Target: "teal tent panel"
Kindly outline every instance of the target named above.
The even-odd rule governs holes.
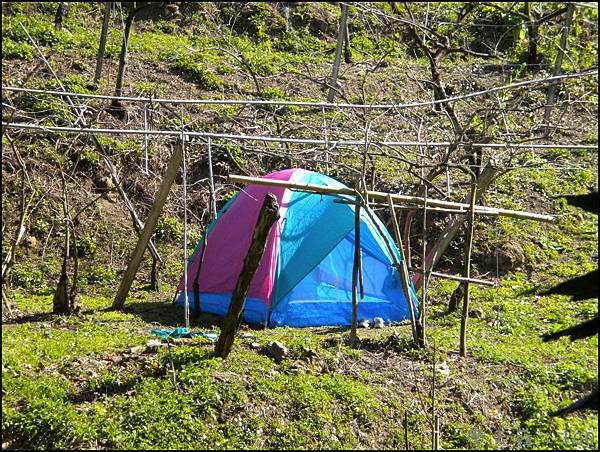
[[[353,210],[350,205],[333,202],[339,197],[330,195],[325,195],[302,192],[294,192],[289,201],[287,208],[287,212],[280,239],[277,279],[273,301],[274,306],[323,259],[348,233],[354,226]],[[344,185],[326,176],[315,173],[306,173],[308,177],[302,178],[301,183],[339,187],[344,187]]]

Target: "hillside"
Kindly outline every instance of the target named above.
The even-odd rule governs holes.
[[[3,281],[2,376],[3,448],[183,449],[431,449],[434,414],[439,420],[440,449],[598,449],[598,411],[582,411],[562,417],[549,415],[598,387],[598,337],[543,343],[541,336],[597,315],[597,299],[573,301],[565,295],[539,295],[554,284],[598,268],[598,216],[569,206],[560,196],[598,191],[597,5],[583,2],[574,7],[562,64],[555,64],[570,6],[559,3],[375,3],[352,3],[348,12],[349,49],[343,49],[333,107],[327,101],[341,13],[340,4],[329,2],[194,2],[137,4],[139,11],[132,22],[122,86],[118,88],[120,51],[132,4],[112,4],[102,71],[94,82],[105,3],[71,2],[57,21],[58,2],[3,2],[2,9],[3,151],[2,155]],[[324,173],[353,188],[361,176],[369,190],[463,202],[470,193],[471,174],[484,188],[479,205],[557,216],[553,224],[498,215],[475,217],[470,277],[498,283],[495,287],[471,284],[466,358],[459,356],[460,309],[451,313],[447,306],[459,293],[457,280],[430,277],[426,293],[427,348],[415,346],[408,323],[358,330],[358,345],[350,346],[346,327],[270,328],[243,323],[228,359],[215,358],[210,333],[219,333],[222,319],[206,312],[190,321],[195,337],[160,342],[152,329],[185,327],[183,312],[171,303],[185,263],[211,221],[211,169],[214,174],[214,202],[219,210],[241,187],[226,180],[232,174],[260,177],[277,170],[296,167]],[[153,235],[162,266],[147,251],[122,311],[110,308],[138,236],[120,188],[143,223],[147,218],[180,133],[187,132],[185,170],[178,173]],[[398,209],[414,269],[423,267],[423,236],[429,251],[439,243],[454,220],[457,233],[432,270],[462,276],[466,231],[458,217],[439,210]],[[72,312],[54,314],[61,272],[67,276]],[[274,340],[286,346],[288,355],[276,359],[266,351]],[[389,208],[373,207],[394,237]],[[82,127],[106,130],[153,130],[152,134],[80,131]],[[552,99],[545,79],[559,75]]]

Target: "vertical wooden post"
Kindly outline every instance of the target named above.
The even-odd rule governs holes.
[[[265,249],[269,231],[279,217],[279,207],[274,194],[268,193],[265,198],[257,221],[252,239],[233,293],[227,314],[223,322],[223,326],[215,347],[215,355],[224,359],[229,355],[233,344],[235,333],[240,323],[247,294],[252,280],[257,270]]]
[[[434,416],[434,422],[433,443],[433,450],[439,450],[439,438],[440,434],[439,427],[439,417],[436,413]]]
[[[409,440],[408,435],[408,415],[406,410],[405,409],[404,414],[403,424],[404,430],[404,431],[405,450],[409,450],[410,448]]]
[[[408,263],[406,262],[403,243],[401,235],[393,201],[391,194],[388,193],[388,203],[392,217],[393,228],[398,248],[402,257],[401,262],[401,268],[399,270],[405,298],[408,305],[411,322],[412,333],[413,335],[413,339],[417,344],[418,340],[416,322],[415,309],[409,287],[410,281],[408,270]]]
[[[130,289],[134,278],[142,259],[144,251],[149,242],[175,178],[178,170],[182,162],[183,150],[182,143],[177,143],[174,148],[169,164],[160,186],[154,202],[139,238],[135,249],[130,259],[127,269],[123,276],[112,306],[115,309],[120,309],[124,306],[125,300]]]
[[[467,234],[465,245],[465,259],[464,274],[465,278],[470,278],[471,256],[472,244],[473,238],[474,216],[475,192],[477,188],[476,179],[473,172],[471,175],[471,203],[468,217]],[[464,283],[464,298],[461,317],[460,340],[460,344],[459,353],[461,357],[465,357],[467,352],[466,341],[466,332],[468,316],[470,293],[469,281],[467,279]]]
[[[426,311],[425,308],[427,296],[428,273],[426,253],[427,245],[426,235],[427,213],[427,202],[428,188],[425,184],[424,191],[423,216],[422,235],[422,246],[423,250],[422,261],[422,271],[423,277],[422,294],[419,315],[418,330],[419,344],[422,348],[427,346],[426,337],[426,324],[425,315]]]
[[[359,197],[357,196],[355,207],[355,237],[354,258],[352,278],[352,320],[350,338],[350,342],[351,346],[354,346],[356,339],[356,333],[358,318],[358,290],[357,288],[359,281],[360,251],[361,246],[360,241],[360,206],[361,206]]]
[[[560,75],[563,58],[566,53],[567,45],[567,40],[571,24],[575,6],[576,5],[570,1],[567,5],[567,11],[564,25],[563,26],[560,47],[557,52],[553,76]],[[543,120],[545,136],[548,136],[550,129],[550,115],[555,97],[556,88],[556,84],[551,84],[548,89],[546,103]]]
[[[342,3],[341,8],[341,15],[338,33],[335,55],[334,62],[330,84],[330,88],[327,99],[327,102],[332,103],[335,96],[337,79],[339,70],[342,49],[345,38],[346,22],[347,24],[348,7],[346,3]]]

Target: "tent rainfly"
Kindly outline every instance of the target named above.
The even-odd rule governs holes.
[[[281,326],[296,327],[350,325],[352,314],[352,272],[355,241],[354,220],[354,204],[335,202],[339,195],[308,193],[280,187],[249,185],[226,203],[207,229],[208,239],[202,238],[188,262],[187,294],[190,308],[225,316],[227,312],[264,198],[268,192],[274,194],[280,206],[280,217],[269,233],[265,251],[249,289],[244,308],[244,318],[247,322],[267,324],[272,327]],[[409,318],[410,312],[391,251],[400,262],[401,256],[386,228],[375,215],[369,215],[361,208],[360,239],[362,258],[364,297],[358,301],[358,319],[383,318],[386,323],[398,322]],[[346,186],[325,175],[301,169],[287,169],[264,176],[268,179],[341,188]],[[180,306],[184,305],[184,282],[182,277],[175,302]],[[414,288],[410,287],[411,298],[417,300]],[[201,263],[202,250],[206,240],[206,249]]]

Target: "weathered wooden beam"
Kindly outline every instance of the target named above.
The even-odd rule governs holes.
[[[338,188],[308,184],[294,183],[293,182],[236,175],[229,175],[228,181],[234,183],[251,184],[278,187],[283,187],[300,191],[338,195],[356,195],[356,190],[345,187]],[[529,220],[544,222],[556,222],[556,216],[482,206],[476,206],[474,210],[476,214],[485,215],[497,215]],[[366,193],[370,199],[386,201],[389,194],[395,202],[422,206],[425,202],[424,198],[415,196],[411,196],[374,191],[367,191]],[[463,209],[466,213],[470,207],[469,204],[463,203],[439,200],[427,198],[427,207],[437,207]]]
[[[153,204],[138,240],[136,247],[130,259],[127,269],[123,276],[112,306],[115,309],[120,309],[124,306],[125,300],[130,289],[134,278],[142,259],[144,251],[147,247],[171,188],[183,158],[183,148],[182,143],[177,143],[175,146],[165,174],[161,183]]]
[[[220,334],[215,347],[215,355],[224,359],[229,355],[233,344],[235,333],[241,321],[246,297],[252,280],[257,270],[265,249],[269,231],[279,217],[279,207],[274,194],[268,193],[265,198],[255,228],[251,242],[246,256],[235,288],[232,295],[228,311],[223,323]]]

